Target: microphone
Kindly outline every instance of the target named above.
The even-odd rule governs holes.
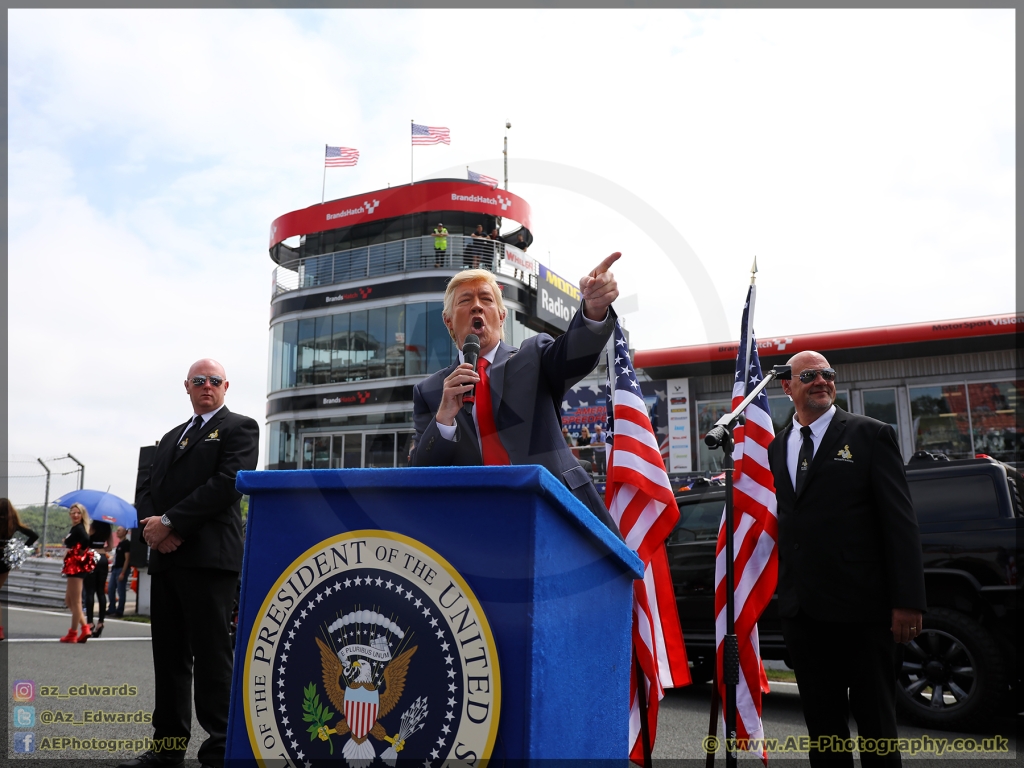
[[[464,362],[469,363],[476,371],[480,350],[479,337],[475,334],[470,334],[465,337],[462,353],[463,351]],[[467,406],[475,403],[475,387],[463,395],[463,405]]]

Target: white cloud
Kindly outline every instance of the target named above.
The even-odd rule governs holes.
[[[663,11],[467,10],[307,11],[31,11],[9,11],[9,429],[12,451],[47,456],[71,452],[84,461],[91,482],[132,497],[137,450],[189,415],[181,383],[190,361],[210,354],[226,364],[232,383],[228,406],[263,420],[270,274],[265,235],[274,217],[315,202],[323,182],[323,144],[359,147],[360,166],[326,173],[328,199],[409,182],[409,120],[452,128],[453,144],[416,149],[416,176],[455,166],[501,175],[500,155],[508,118],[510,185],[534,206],[535,256],[573,280],[616,248],[626,254],[615,270],[624,294],[639,294],[640,311],[627,318],[634,344],[641,349],[707,342],[691,283],[636,223],[582,195],[523,182],[515,167],[521,157],[558,162],[597,173],[640,197],[672,222],[707,268],[734,334],[753,256],[760,262],[757,331],[766,336],[1012,311],[1015,243],[1015,51],[1013,11]]]

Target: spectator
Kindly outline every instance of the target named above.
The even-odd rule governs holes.
[[[447,250],[448,236],[448,231],[440,221],[433,231],[434,239],[435,261],[435,268],[443,266]]]
[[[563,426],[561,431],[567,446],[571,448],[576,446],[576,444],[572,436],[569,432],[567,427]]]
[[[484,233],[483,224],[478,224],[473,232],[464,257],[464,267],[478,269],[481,258],[481,255],[486,252],[486,245],[482,241],[486,240],[488,236]]]
[[[587,461],[592,467],[594,462],[594,450],[591,446],[591,436],[588,428],[583,426],[580,434],[576,441],[576,445],[580,448],[579,457],[582,461]]]
[[[595,467],[597,473],[602,475],[606,474],[606,456],[608,436],[604,431],[602,425],[599,423],[595,425],[595,432],[591,439],[591,443],[594,447]]]
[[[504,244],[500,239],[498,230],[495,226],[488,237],[492,242],[491,248],[492,260],[490,268],[492,272],[497,272],[499,259],[503,254],[502,247]]]
[[[114,563],[110,571],[110,577],[107,591],[109,602],[108,611],[111,616],[121,618],[124,613],[126,598],[126,588],[129,580],[127,576],[131,573],[130,560],[130,541],[128,537],[128,533],[124,527],[118,527],[116,531],[119,541],[115,549],[115,556]]]
[[[520,231],[518,234],[517,239],[515,245],[518,249],[525,253],[527,250],[528,246],[525,240],[524,234]]]
[[[93,572],[85,578],[83,584],[86,619],[91,631],[91,635],[98,638],[102,634],[107,607],[107,597],[104,592],[107,582],[109,564],[106,553],[113,549],[113,533],[109,523],[93,520],[89,528],[90,548],[98,554]],[[94,605],[97,598],[99,602],[99,621],[94,623]]]

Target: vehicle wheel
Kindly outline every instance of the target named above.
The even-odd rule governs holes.
[[[991,633],[971,618],[948,609],[933,609],[924,616],[922,632],[916,639],[905,645],[904,658],[897,682],[897,710],[919,725],[950,730],[965,730],[981,724],[998,712],[1008,686],[1004,662],[999,647]]]

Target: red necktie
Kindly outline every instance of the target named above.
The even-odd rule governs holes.
[[[484,465],[511,465],[510,459],[499,438],[494,418],[487,369],[490,363],[484,358],[480,358],[478,365],[478,372],[480,376],[480,381],[475,390],[476,399],[475,404],[477,421],[481,437],[481,447]]]

